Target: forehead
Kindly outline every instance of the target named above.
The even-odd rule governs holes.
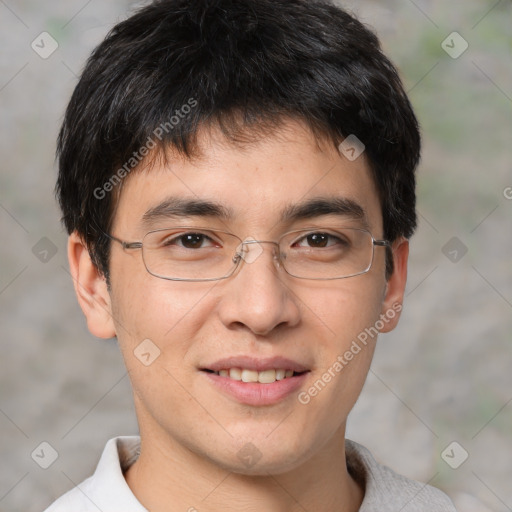
[[[204,223],[219,222],[233,230],[248,229],[267,234],[273,230],[279,231],[300,222],[333,215],[369,229],[376,234],[383,228],[377,191],[364,152],[357,160],[350,161],[338,151],[330,141],[317,139],[310,130],[298,122],[287,121],[266,136],[246,137],[242,145],[227,140],[219,129],[203,130],[198,135],[198,155],[188,159],[174,150],[169,150],[163,158],[157,157],[125,178],[118,198],[113,220],[113,231],[122,235],[140,236],[152,228],[166,227],[176,220],[204,220]]]

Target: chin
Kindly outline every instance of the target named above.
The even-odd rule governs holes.
[[[309,457],[303,442],[293,443],[280,443],[270,442],[264,439],[254,439],[254,441],[238,442],[235,447],[231,447],[220,453],[216,453],[210,454],[212,462],[226,470],[240,475],[255,476],[265,476],[282,474],[293,470],[299,467],[307,461]]]
[[[219,463],[220,466],[232,473],[244,476],[256,476],[267,477],[270,475],[277,475],[289,472],[299,467],[303,461],[298,460],[295,454],[284,454],[281,456],[269,459],[263,455],[257,460],[251,460],[241,461],[237,458],[223,464]]]

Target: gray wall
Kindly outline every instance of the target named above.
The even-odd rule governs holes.
[[[512,273],[511,269],[512,171],[512,83],[511,0],[444,2],[437,0],[348,1],[344,3],[378,31],[384,47],[399,68],[421,122],[424,136],[424,154],[418,177],[420,226],[412,241],[408,289],[402,321],[397,330],[381,338],[365,390],[351,417],[348,436],[368,446],[377,458],[403,474],[441,487],[454,498],[462,510],[485,510],[466,495],[472,493],[494,510],[512,510],[512,433]],[[72,0],[66,1],[0,0],[0,121],[1,125],[0,196],[1,255],[0,274],[1,359],[0,364],[0,510],[36,512],[91,473],[108,437],[137,432],[128,381],[115,342],[95,340],[89,333],[74,296],[66,258],[66,239],[53,196],[55,139],[64,109],[87,55],[113,25],[125,16],[132,3],[127,0]],[[35,463],[41,442],[49,442],[59,456],[47,470]],[[30,47],[34,40],[40,53],[51,51],[51,41],[38,36],[45,30],[58,42],[58,49],[45,60]],[[456,59],[464,41],[449,37],[443,50],[442,42],[455,30],[468,42],[468,49]],[[455,449],[442,456],[443,450],[455,440]],[[466,450],[470,457],[455,470],[461,458]]]

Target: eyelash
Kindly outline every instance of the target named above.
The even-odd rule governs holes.
[[[196,235],[200,236],[214,244],[216,243],[214,239],[203,233],[190,231],[192,232],[187,232],[171,238],[162,242],[162,246],[176,245],[174,242],[181,241],[180,247],[187,248],[183,244],[183,240],[188,236],[192,235]],[[347,245],[348,241],[344,240],[339,237],[327,232],[323,231],[313,231],[303,235],[297,240],[293,242],[293,245],[299,244],[301,242],[307,240],[309,236],[316,235],[326,235],[332,240],[336,240],[336,244],[342,244]],[[334,244],[329,244],[328,247],[332,246]]]

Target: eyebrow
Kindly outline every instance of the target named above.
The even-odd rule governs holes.
[[[162,202],[146,211],[142,218],[143,226],[148,227],[159,221],[176,218],[198,217],[203,218],[215,218],[227,221],[235,218],[235,213],[232,209],[221,204],[210,200],[187,199],[172,197],[168,197]],[[366,213],[362,206],[350,199],[342,197],[321,197],[310,199],[301,203],[288,205],[281,211],[280,222],[287,223],[329,215],[335,215],[350,218],[361,222],[367,227],[368,221]]]
[[[142,225],[149,226],[153,223],[162,220],[183,217],[191,217],[218,218],[223,220],[227,220],[233,217],[234,213],[231,209],[213,201],[189,199],[185,199],[173,197],[169,197],[156,206],[151,208],[145,212],[142,218]]]
[[[368,227],[368,221],[366,213],[362,206],[350,199],[342,197],[337,197],[325,198],[313,198],[305,202],[291,205],[285,208],[281,215],[281,222],[290,222],[314,218],[326,215],[334,215],[346,217],[363,222],[364,226]]]

